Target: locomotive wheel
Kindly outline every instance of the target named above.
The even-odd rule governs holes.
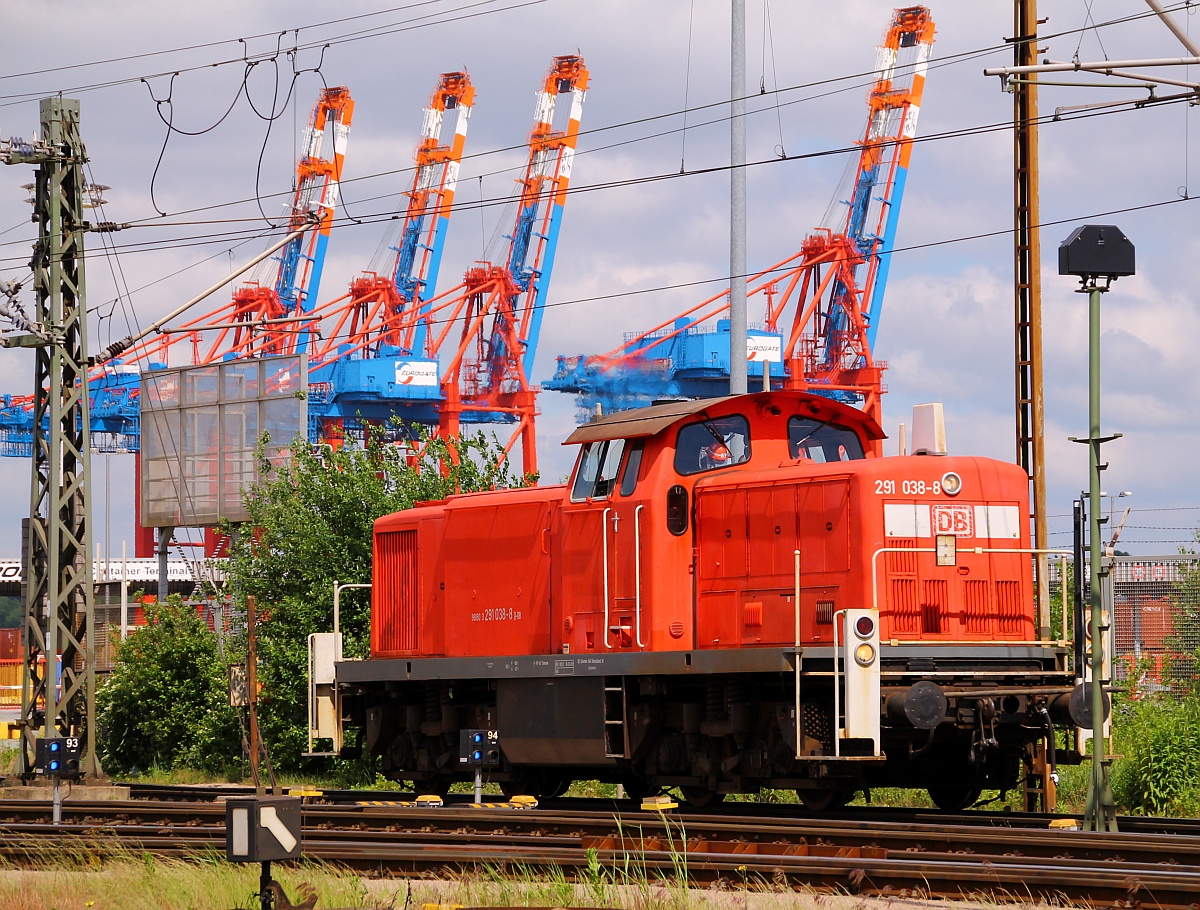
[[[434,779],[414,781],[414,787],[415,793],[419,796],[438,796],[444,799],[448,793],[451,782],[447,779],[442,779]]]
[[[505,798],[510,800],[514,797],[520,795],[532,795],[532,789],[525,780],[519,780],[501,781],[499,784],[500,789]]]
[[[661,786],[652,784],[644,779],[636,776],[626,776],[622,781],[626,797],[632,800],[639,802],[649,797],[658,795],[662,790]]]
[[[685,801],[690,807],[699,809],[718,804],[724,800],[724,794],[702,787],[681,786],[679,789]]]
[[[969,808],[979,799],[982,791],[981,787],[970,785],[942,785],[927,787],[930,798],[939,809],[949,812],[957,812]]]
[[[813,812],[835,811],[842,808],[849,802],[853,795],[853,791],[838,787],[827,787],[818,789],[798,788],[796,792],[799,800],[806,809]]]
[[[540,799],[551,799],[563,796],[568,790],[573,782],[570,778],[543,778],[534,785],[534,795]]]

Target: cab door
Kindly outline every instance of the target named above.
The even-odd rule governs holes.
[[[607,521],[607,557],[611,596],[608,623],[609,642],[615,650],[643,650],[650,644],[648,607],[649,575],[651,568],[648,558],[649,529],[646,497],[638,485],[643,453],[643,440],[632,440],[627,443],[619,475],[608,501],[609,515]]]
[[[615,554],[609,550],[614,541],[613,523],[620,534],[621,519],[613,514],[612,495],[616,490],[625,452],[625,439],[596,441],[586,444],[580,458],[563,511],[561,574],[563,638],[564,653],[606,652],[612,650],[617,637],[612,633]]]
[[[642,595],[647,565],[639,551],[644,548],[644,504],[634,495],[641,465],[642,441],[626,443],[625,439],[606,439],[586,445],[572,481],[569,502],[563,506],[562,565],[563,641],[566,653],[628,651],[648,645]]]

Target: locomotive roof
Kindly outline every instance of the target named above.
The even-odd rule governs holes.
[[[756,405],[765,403],[772,398],[780,398],[806,404],[814,416],[830,419],[841,419],[849,423],[862,426],[869,439],[883,439],[886,435],[876,422],[862,411],[828,398],[794,390],[782,390],[744,395],[734,395],[703,399],[677,401],[615,413],[592,421],[579,427],[564,441],[564,445],[579,444],[609,439],[646,437],[653,436],[684,418],[741,399]]]

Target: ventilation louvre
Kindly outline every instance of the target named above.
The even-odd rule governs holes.
[[[373,650],[377,653],[416,651],[418,644],[419,589],[418,585],[417,530],[378,533],[375,540],[375,577],[373,629]]]
[[[966,580],[963,588],[964,598],[964,618],[965,628],[968,633],[985,634],[990,631],[989,588],[987,581],[979,580]]]

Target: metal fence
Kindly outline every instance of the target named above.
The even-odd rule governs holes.
[[[1101,598],[1111,626],[1105,650],[1111,662],[1111,678],[1137,698],[1155,693],[1179,699],[1188,694],[1200,694],[1200,556],[1114,557],[1105,560],[1109,568]],[[1067,605],[1072,604],[1071,560],[1051,564],[1050,581],[1053,598],[1059,604],[1065,583]],[[1069,628],[1066,637],[1073,637]]]
[[[1112,629],[1113,679],[1126,684],[1134,696],[1161,693],[1176,697],[1200,692],[1200,556],[1172,556],[1153,558],[1117,557],[1112,559],[1106,603],[1111,604]]]

